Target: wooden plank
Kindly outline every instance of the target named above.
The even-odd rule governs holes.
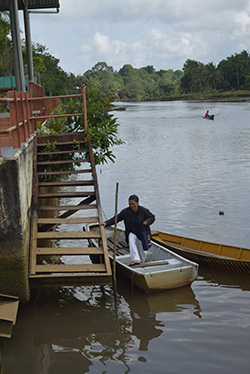
[[[55,165],[60,165],[76,163],[85,163],[90,161],[87,159],[72,159],[70,160],[63,160],[47,161],[43,161],[37,162],[38,167],[39,166],[44,165],[44,166]]]
[[[95,196],[95,192],[94,191],[88,192],[78,192],[70,191],[72,192],[67,192],[49,193],[40,193],[38,194],[38,198],[55,198],[72,197],[82,197]]]
[[[96,194],[96,198],[97,208],[98,212],[99,222],[103,221],[102,217],[102,213],[100,197],[98,183],[96,170],[95,166],[94,155],[93,153],[91,139],[89,138],[87,139],[89,154],[92,171],[94,186]],[[107,272],[111,273],[111,266],[108,254],[108,251],[106,239],[104,228],[104,226],[101,226],[100,229],[104,254],[104,260],[107,270]]]
[[[82,181],[75,181],[55,182],[48,182],[38,183],[38,186],[42,187],[59,186],[87,186],[94,185],[94,184],[93,180],[89,180],[85,181],[86,180]]]
[[[86,149],[73,149],[71,150],[60,151],[46,152],[38,152],[37,155],[39,156],[44,155],[42,156],[53,155],[59,155],[75,153],[82,153],[84,152],[85,153],[89,151]]]
[[[0,338],[11,338],[13,327],[13,323],[11,321],[1,320],[0,318]],[[0,370],[1,368],[1,361],[0,363]]]
[[[99,273],[93,272],[82,272],[84,273],[78,272],[80,273],[57,273],[49,274],[51,273],[43,274],[39,273],[41,274],[30,275],[29,278],[32,279],[39,279],[47,281],[48,279],[48,283],[54,283],[52,279],[58,279],[58,283],[60,280],[61,284],[65,281],[65,279],[76,279],[81,282],[79,283],[84,283],[88,278],[90,279],[94,279],[92,280],[90,284],[101,284],[97,282],[99,279],[103,279],[102,280],[106,278],[108,281],[112,274],[112,273],[105,272]],[[105,283],[108,284],[110,283]]]
[[[97,209],[97,205],[95,204],[87,205],[89,204],[85,205],[81,204],[83,205],[71,206],[72,205],[66,206],[41,206],[37,209],[39,210],[54,211],[73,211],[84,210],[93,209]]]
[[[98,221],[98,217],[82,217],[80,218],[38,218],[38,224],[54,224],[52,225],[61,224],[82,224],[87,223],[85,224],[92,223],[97,223]]]
[[[70,145],[74,145],[76,144],[72,141],[64,141],[66,142],[56,141],[55,139],[56,143],[55,145],[61,147]],[[47,142],[41,142],[39,138],[38,141],[39,139],[39,143],[36,145],[39,147],[46,147],[48,145]],[[86,142],[84,141],[76,141],[80,144],[86,144]],[[53,140],[52,142],[54,142]]]
[[[36,210],[31,218],[31,230],[30,249],[30,270],[29,268],[30,274],[35,274],[36,262],[36,257],[37,239],[37,213]]]
[[[159,266],[168,265],[169,263],[169,261],[165,260],[161,260],[157,261],[154,261],[146,263],[142,263],[137,265],[132,266],[132,268],[144,268],[148,267]]]
[[[89,231],[76,232],[70,231],[72,232],[41,232],[43,233],[38,232],[37,235],[37,239],[86,239],[97,238],[101,238],[101,236],[100,232],[87,232]]]
[[[78,170],[63,171],[59,171],[43,172],[38,172],[37,175],[40,176],[45,176],[62,175],[78,174],[85,173],[90,173],[93,171],[90,169],[76,169]]]
[[[36,269],[36,273],[62,273],[69,272],[73,273],[82,272],[106,272],[106,266],[103,264],[84,264],[78,265],[74,264],[70,265],[66,264],[54,265],[49,265],[45,264],[47,265],[37,265]]]
[[[37,250],[37,255],[86,255],[99,254],[103,254],[103,249],[100,247],[69,247],[65,248],[63,247],[53,248],[47,247],[49,248],[43,247],[45,248],[38,247]]]
[[[75,144],[74,140],[78,142],[76,143],[85,143],[86,145],[86,141],[84,138],[87,136],[82,132],[75,132],[71,133],[67,133],[55,135],[38,135],[37,137],[38,141],[38,145],[46,145],[47,142],[57,142],[57,146],[59,143],[59,142],[63,144]]]
[[[7,301],[0,301],[0,319],[12,322],[14,325],[16,321],[17,312],[19,303],[19,300],[17,299],[15,300],[11,299]]]

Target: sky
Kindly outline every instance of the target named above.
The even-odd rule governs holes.
[[[60,10],[58,14],[37,14],[31,13],[31,38],[34,43],[39,43],[47,47],[49,53],[60,60],[59,64],[64,71],[78,75],[82,75],[98,62],[105,62],[118,72],[126,63],[138,68],[153,65],[155,70],[182,69],[187,58],[205,63],[212,62],[216,65],[222,60],[244,50],[250,51],[250,0],[73,0],[60,0]],[[19,12],[20,27],[23,31],[22,18],[22,12]]]

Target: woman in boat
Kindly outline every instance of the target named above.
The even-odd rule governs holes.
[[[205,117],[206,119],[209,115],[209,111],[208,109],[205,115]]]
[[[121,211],[117,216],[117,222],[124,221],[125,228],[125,232],[126,240],[129,246],[131,259],[131,263],[130,266],[136,265],[145,262],[146,256],[144,251],[149,249],[151,245],[150,243],[151,235],[149,226],[155,221],[155,217],[148,209],[144,207],[139,205],[139,198],[135,195],[131,195],[128,200],[129,206]],[[115,216],[103,222],[99,224],[108,227],[114,225],[115,221]]]

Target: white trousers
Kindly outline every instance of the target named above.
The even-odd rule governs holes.
[[[131,262],[135,261],[139,261],[143,263],[146,261],[146,255],[143,249],[142,242],[137,237],[134,233],[129,233],[129,245],[131,260]]]

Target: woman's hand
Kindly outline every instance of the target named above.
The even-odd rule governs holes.
[[[143,225],[148,225],[148,221],[147,223],[146,219],[143,223]]]
[[[105,228],[106,224],[105,222],[102,222],[98,225],[100,226],[104,226]]]

